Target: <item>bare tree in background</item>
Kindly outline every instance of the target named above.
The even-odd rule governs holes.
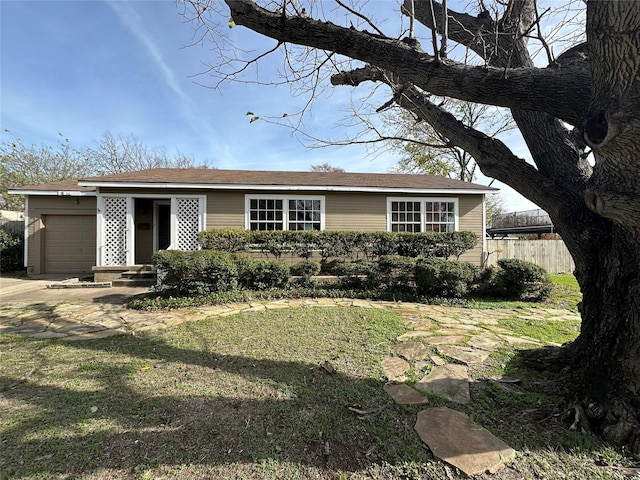
[[[312,165],[311,166],[311,171],[314,172],[345,172],[345,170],[344,169],[339,167],[335,167],[327,163],[322,164]]]
[[[84,154],[91,165],[95,175],[104,175],[155,168],[207,168],[207,164],[197,166],[194,160],[179,152],[171,156],[167,153],[165,148],[161,147],[152,148],[144,144],[134,134],[114,136],[111,132],[107,131],[102,135],[95,148],[85,149]]]
[[[24,200],[22,196],[9,195],[8,190],[14,187],[37,184],[76,178],[92,174],[92,167],[86,161],[82,152],[72,147],[68,139],[59,134],[61,138],[55,146],[49,145],[25,145],[21,140],[16,138],[4,141],[0,145],[0,208],[10,210],[22,210]]]
[[[78,178],[119,173],[154,168],[209,168],[208,163],[197,163],[191,158],[178,152],[171,156],[162,148],[152,148],[144,144],[134,135],[121,136],[117,137],[106,131],[96,143],[96,147],[79,149],[72,146],[70,141],[60,133],[61,140],[55,145],[26,145],[19,139],[15,138],[3,141],[0,145],[0,208],[19,211],[23,206],[24,200],[21,196],[9,195],[8,190],[12,188]]]
[[[564,383],[573,387],[572,395],[584,402],[590,424],[607,439],[640,454],[640,192],[638,152],[640,148],[640,36],[640,3],[623,0],[586,1],[586,24],[577,24],[586,36],[585,44],[571,45],[572,36],[561,27],[543,29],[541,23],[559,7],[538,11],[536,0],[513,0],[493,3],[481,2],[483,10],[467,13],[446,10],[437,0],[406,0],[399,14],[410,15],[417,34],[386,34],[366,15],[387,2],[374,2],[343,8],[338,16],[324,2],[301,4],[294,0],[281,2],[241,0],[210,1],[192,0],[185,5],[185,15],[197,25],[202,40],[210,40],[218,59],[210,72],[220,79],[237,79],[262,56],[233,49],[222,32],[230,26],[243,26],[275,40],[270,50],[282,59],[282,82],[299,80],[313,97],[329,85],[322,83],[323,67],[331,68],[331,85],[353,88],[386,87],[390,100],[426,122],[451,143],[473,157],[484,175],[500,180],[548,212],[576,262],[576,275],[583,294],[581,333],[571,344],[538,352],[548,368],[557,368]],[[432,98],[443,97],[508,108],[528,148],[532,164],[515,155],[503,142],[464,124]],[[482,64],[476,65],[454,60],[451,54],[457,47],[471,51]],[[555,36],[572,47],[559,56],[549,41]],[[534,66],[534,49],[547,56],[546,67]],[[583,3],[567,1],[564,12],[582,9]],[[420,46],[418,28],[425,28],[425,49]],[[595,166],[587,160],[589,149],[594,153]]]

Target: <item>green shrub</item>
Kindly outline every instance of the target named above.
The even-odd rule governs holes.
[[[288,265],[280,261],[260,260],[252,260],[248,262],[243,262],[242,268],[240,274],[240,282],[243,287],[253,290],[264,290],[272,288],[281,288],[287,284],[290,278],[290,270]]]
[[[490,294],[505,298],[524,300],[543,300],[548,298],[552,292],[553,284],[546,271],[537,265],[523,260],[515,259],[502,259],[498,261],[499,270],[489,280],[489,284],[487,290]]]
[[[202,248],[208,250],[215,250],[232,253],[246,250],[249,242],[248,232],[244,230],[234,229],[212,229],[198,233],[198,241]]]
[[[238,269],[235,256],[228,253],[208,250],[192,251],[163,250],[155,253],[153,257],[153,261],[157,268],[165,274],[161,278],[161,285],[170,289],[180,295],[206,295],[210,293],[222,291],[231,291],[238,288]]]
[[[290,274],[297,276],[310,277],[318,274],[321,270],[321,266],[319,262],[309,260],[305,260],[295,264],[290,267]]]
[[[395,255],[382,255],[377,262],[377,268],[370,277],[368,284],[375,288],[384,288],[393,290],[400,289],[408,289],[413,290],[414,286],[414,272],[416,260],[412,258]]]
[[[470,263],[446,260],[442,258],[427,258],[417,261],[415,269],[415,280],[417,291],[422,294],[430,296],[459,298],[464,296],[468,293],[470,285],[476,281],[479,277],[480,273],[479,269]]]
[[[358,261],[339,263],[332,268],[332,273],[340,278],[340,281],[343,286],[350,288],[360,288],[369,282],[377,268],[377,263],[365,260],[356,260]]]
[[[418,233],[394,232],[326,231],[250,231],[231,229],[213,229],[199,233],[198,240],[203,249],[237,252],[252,248],[260,251],[268,257],[272,256],[279,260],[286,251],[304,259],[310,259],[316,251],[320,254],[323,269],[327,269],[330,264],[337,261],[356,260],[361,255],[370,261],[386,255],[397,255],[414,258],[423,257],[457,257],[477,244],[478,236],[471,232],[428,232]]]
[[[4,272],[17,271],[22,269],[24,249],[24,238],[23,234],[14,232],[7,231],[0,229],[0,271]]]

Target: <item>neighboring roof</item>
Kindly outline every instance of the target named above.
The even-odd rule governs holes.
[[[64,196],[68,195],[73,196],[95,196],[96,187],[86,186],[78,186],[78,179],[71,179],[61,181],[42,184],[19,187],[9,189],[8,194],[31,195],[49,195],[54,194],[60,196]]]
[[[499,189],[442,177],[416,174],[348,173],[340,172],[303,172],[205,169],[179,169],[161,168],[81,179],[78,185],[99,187],[166,188],[186,188],[209,189],[213,187],[221,189],[269,189],[273,190],[294,189],[340,191],[428,191],[466,191],[466,193],[495,193]]]
[[[160,168],[80,179],[74,186],[74,180],[49,184],[24,187],[10,191],[19,194],[46,194],[45,192],[58,191],[94,192],[97,187],[184,189],[275,190],[337,191],[403,193],[468,193],[496,193],[499,189],[442,177],[417,174],[354,173],[334,172],[298,172],[208,169],[182,169]]]

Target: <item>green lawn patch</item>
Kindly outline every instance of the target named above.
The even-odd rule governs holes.
[[[465,478],[433,457],[414,432],[416,413],[424,407],[397,407],[383,390],[385,381],[380,364],[404,329],[399,317],[388,309],[328,307],[324,308],[288,308],[213,318],[151,333],[72,342],[0,335],[0,479],[76,478],[97,480],[116,479],[315,479],[432,480]],[[564,417],[555,410],[559,401],[539,387],[545,383],[524,381],[517,385],[496,383],[483,370],[472,370],[471,405],[465,407],[434,398],[434,406],[444,404],[466,412],[474,422],[484,426],[520,451],[513,465],[490,477],[494,480],[549,478],[624,478],[613,468],[594,466],[593,458],[603,457],[612,465],[625,464],[617,450],[601,445],[596,438],[570,433]],[[510,348],[491,357],[490,376],[523,375]],[[541,320],[553,333],[544,334],[558,340],[564,333],[552,320]]]

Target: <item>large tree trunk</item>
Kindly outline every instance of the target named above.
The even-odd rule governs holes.
[[[633,453],[640,454],[640,243],[623,229],[605,221],[597,220],[586,228],[584,222],[575,230],[577,241],[572,241],[573,235],[567,234],[563,237],[572,250],[576,265],[575,273],[583,293],[583,300],[580,306],[582,322],[580,335],[573,343],[565,347],[576,384],[574,389],[583,403],[595,430],[600,432],[606,440],[618,445],[624,445]],[[590,237],[587,242],[582,241],[586,235]]]

